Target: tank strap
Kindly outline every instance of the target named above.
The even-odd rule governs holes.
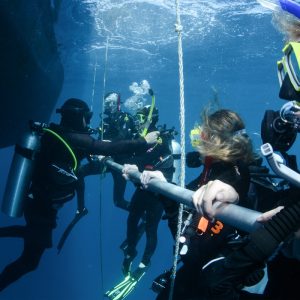
[[[63,144],[67,149],[71,155],[71,156],[73,159],[74,164],[73,166],[73,170],[76,171],[78,164],[77,159],[72,149],[69,145],[59,134],[52,130],[48,128],[43,128],[44,131],[49,133],[56,137],[57,139],[63,143]]]
[[[36,155],[37,151],[30,149],[25,148],[17,144],[15,146],[15,152],[24,157],[31,160],[35,160]]]

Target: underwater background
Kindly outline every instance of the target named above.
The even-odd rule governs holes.
[[[113,0],[70,0],[61,2],[54,28],[60,57],[64,70],[64,79],[61,91],[55,107],[59,107],[67,98],[74,97],[84,99],[93,109],[92,127],[98,126],[104,92],[115,91],[120,92],[123,101],[132,96],[129,86],[134,82],[148,81],[155,93],[160,116],[159,124],[166,124],[179,130],[179,90],[177,34],[174,25],[176,21],[175,1],[163,0]],[[282,57],[283,37],[271,24],[271,13],[252,0],[206,0],[180,0],[181,21],[183,28],[183,44],[186,133],[186,151],[192,151],[188,138],[189,132],[200,119],[201,109],[217,95],[222,107],[231,109],[239,113],[245,121],[247,130],[258,151],[261,144],[260,124],[266,109],[278,110],[285,102],[278,97],[279,88],[275,62]],[[45,253],[37,270],[25,276],[0,293],[0,300],[97,300],[104,299],[103,294],[122,279],[121,267],[123,254],[119,247],[125,238],[127,213],[113,206],[112,197],[112,178],[108,172],[101,180],[99,176],[86,177],[86,205],[89,213],[76,225],[58,256],[56,246],[62,233],[74,216],[76,209],[75,199],[59,211],[58,228],[54,232],[54,247]],[[133,293],[128,296],[128,300],[155,299],[156,294],[150,290],[153,279],[172,265],[173,259],[172,253],[173,243],[165,221],[160,222],[157,249],[152,259],[151,267],[142,279]],[[22,249],[22,240],[3,237],[0,241],[0,270],[17,257]],[[1,166],[0,193],[2,197],[13,152],[13,146],[0,149]],[[0,226],[23,223],[23,219],[12,219],[0,213]],[[186,169],[186,183],[201,171]],[[134,189],[132,183],[127,183],[126,199],[130,199]],[[49,120],[35,120],[47,122],[59,120],[54,109]],[[139,256],[144,251],[144,237],[139,244]],[[297,141],[288,153],[295,154],[299,145]]]

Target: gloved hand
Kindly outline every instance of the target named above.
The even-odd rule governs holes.
[[[149,133],[145,136],[145,139],[148,145],[149,144],[154,144],[156,143],[158,138],[160,134],[160,132],[158,131],[153,131]]]
[[[201,275],[200,284],[199,288],[206,297],[205,299],[221,299],[219,300],[228,299],[239,299],[239,290],[245,286],[249,286],[254,285],[262,279],[264,273],[263,272],[264,264],[254,264],[250,258],[241,251],[234,251],[232,254],[225,258],[219,258],[219,260],[214,260],[206,265]]]
[[[259,283],[263,278],[265,274],[264,268],[258,268],[249,274],[244,280],[242,285],[248,287],[253,286]]]
[[[201,166],[202,164],[201,160],[200,159],[201,157],[199,152],[197,151],[191,151],[193,152],[188,152],[186,155],[186,164],[188,168],[197,168]]]

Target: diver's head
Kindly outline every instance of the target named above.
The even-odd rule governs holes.
[[[66,100],[62,107],[56,110],[56,112],[61,114],[61,125],[68,128],[75,130],[80,131],[86,130],[88,125],[90,124],[90,121],[93,113],[90,110],[87,104],[82,100],[74,98],[69,98],[71,99]]]
[[[121,103],[120,98],[120,94],[115,92],[109,92],[111,93],[107,93],[104,98],[104,114],[108,115],[113,114],[118,111],[120,111],[120,105]]]
[[[202,126],[199,129],[199,142],[196,147],[200,153],[201,157],[211,157],[217,160],[232,162],[242,159],[244,161],[252,161],[253,159],[252,143],[246,133],[244,123],[238,114],[230,110],[220,109],[211,114],[206,111],[203,114]]]
[[[300,21],[299,23],[300,17],[300,5],[299,0],[257,0],[262,6],[272,11],[273,13],[273,24],[279,31],[283,33],[287,41],[299,41],[300,35],[299,29]]]
[[[146,105],[141,109],[137,111],[135,117],[138,127],[142,128],[145,124],[148,118],[150,118],[151,122],[149,126],[150,127],[154,127],[158,121],[159,119],[159,113],[157,108],[155,107],[154,106],[152,111],[151,106],[152,105]]]

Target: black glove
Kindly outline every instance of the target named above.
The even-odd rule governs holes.
[[[202,164],[202,163],[200,159],[200,153],[196,151],[192,151],[194,152],[188,152],[186,155],[186,164],[188,168],[197,168],[201,166]]]
[[[262,279],[263,275],[260,271],[264,268],[264,264],[253,264],[253,261],[241,251],[234,251],[232,254],[225,258],[217,260],[208,265],[202,272],[201,277],[199,290],[201,290],[206,299],[234,300],[239,299],[240,290],[246,285],[254,285]]]

